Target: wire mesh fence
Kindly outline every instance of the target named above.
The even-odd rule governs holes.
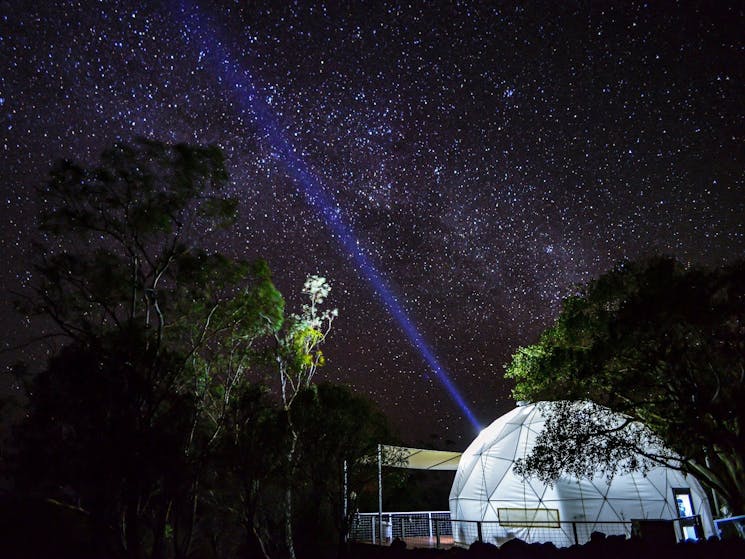
[[[350,540],[378,544],[390,543],[393,539],[398,538],[411,543],[419,543],[423,546],[437,547],[452,543],[452,535],[449,511],[418,511],[416,512],[385,512],[381,514],[377,513],[359,513],[355,518],[350,533]]]
[[[566,547],[576,544],[583,544],[589,542],[593,532],[600,532],[607,536],[617,535],[630,538],[632,531],[632,522],[616,521],[600,521],[596,522],[578,521],[533,522],[521,524],[515,523],[501,523],[497,521],[470,521],[457,519],[451,521],[451,528],[453,535],[454,543],[467,546],[476,541],[486,542],[499,546],[512,539],[518,539],[528,542],[551,542],[558,547]]]
[[[601,533],[607,536],[654,538],[658,541],[679,541],[704,537],[699,516],[668,520],[600,521],[510,521],[506,522],[451,519],[448,511],[358,513],[350,533],[350,540],[385,545],[397,538],[402,540],[412,547],[449,547],[453,545],[468,546],[477,540],[499,546],[508,541],[516,538],[528,542],[551,542],[558,547],[566,547],[577,544],[581,545],[590,541],[593,533]]]
[[[731,517],[718,519],[714,521],[717,534],[721,539],[736,538],[745,539],[745,515]]]

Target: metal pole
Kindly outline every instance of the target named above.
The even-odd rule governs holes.
[[[378,498],[379,512],[378,516],[379,524],[379,536],[382,545],[383,539],[383,530],[382,507],[382,445],[378,443]]]
[[[575,544],[579,545],[577,527],[576,522],[573,521],[572,524],[573,532],[575,543]]]
[[[343,462],[343,513],[342,526],[347,527],[345,535],[343,540],[348,541],[349,531],[350,531],[347,526],[348,516],[348,466],[346,458]]]
[[[712,494],[714,508],[717,516],[721,516],[720,506],[717,495],[717,491],[711,488],[711,496]],[[708,450],[705,455],[705,461],[707,468],[711,468],[708,454]]]

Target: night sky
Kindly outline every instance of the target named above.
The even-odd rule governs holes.
[[[718,265],[744,256],[745,8],[742,2],[681,3],[649,2],[418,3],[218,2],[0,2],[0,165],[2,196],[2,271],[4,344],[9,347],[33,335],[39,327],[11,313],[8,293],[33,281],[28,257],[37,208],[34,192],[58,157],[92,162],[111,143],[140,135],[166,141],[219,144],[226,153],[241,216],[236,229],[214,240],[214,247],[241,258],[266,257],[290,306],[295,305],[306,274],[321,273],[333,284],[330,302],[341,313],[325,351],[329,362],[317,379],[345,382],[377,400],[407,443],[464,449],[476,432],[408,341],[333,230],[307,198],[252,108],[262,106],[332,201],[334,214],[347,223],[360,251],[381,274],[483,425],[514,407],[502,369],[519,346],[530,343],[556,317],[562,297],[623,259],[664,252],[692,264]],[[19,355],[5,352],[3,364]]]

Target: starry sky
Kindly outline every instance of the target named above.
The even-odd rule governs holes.
[[[0,1],[0,141],[2,205],[0,288],[5,292],[0,310],[7,348],[34,334],[35,325],[12,313],[7,293],[33,282],[28,255],[38,207],[34,192],[59,157],[91,162],[111,143],[139,136],[221,146],[228,159],[232,195],[240,199],[240,218],[234,230],[213,240],[215,248],[241,258],[266,257],[290,306],[295,305],[306,274],[322,274],[333,284],[330,302],[340,313],[325,351],[329,362],[318,379],[347,383],[377,401],[408,444],[465,449],[475,430],[403,334],[334,231],[307,198],[257,119],[255,107],[261,105],[333,202],[333,210],[348,226],[358,250],[379,272],[483,425],[514,407],[502,368],[519,346],[531,343],[556,318],[562,297],[623,259],[664,252],[692,264],[718,265],[745,256],[745,179],[743,175],[745,120],[745,5],[741,2],[343,2],[165,2],[93,1],[30,2]],[[4,352],[4,365],[17,354]]]

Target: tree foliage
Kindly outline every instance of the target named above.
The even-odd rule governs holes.
[[[317,370],[324,365],[325,361],[321,348],[330,332],[333,321],[338,314],[337,309],[322,309],[321,307],[332,288],[323,276],[310,275],[304,284],[302,293],[307,296],[307,302],[303,304],[300,313],[291,315],[284,325],[283,329],[275,333],[275,357],[280,387],[281,402],[285,415],[288,437],[285,463],[287,467],[284,499],[285,527],[285,542],[291,559],[296,558],[293,534],[293,490],[297,465],[296,452],[300,432],[293,419],[292,409],[296,398],[311,386]]]
[[[67,335],[76,339],[96,335],[101,328],[120,327],[133,320],[144,323],[159,337],[164,335],[172,309],[194,285],[177,280],[180,273],[194,280],[228,280],[244,271],[241,266],[199,248],[198,243],[205,233],[229,225],[235,217],[236,201],[225,197],[223,191],[228,179],[220,150],[214,147],[172,146],[158,142],[141,139],[131,144],[119,144],[104,152],[98,165],[86,167],[71,161],[63,161],[54,168],[50,179],[40,191],[42,206],[40,229],[46,240],[37,247],[38,262],[36,268],[38,283],[36,310],[52,318]]]
[[[564,301],[558,321],[544,332],[537,344],[517,350],[506,374],[517,382],[513,395],[518,400],[559,400],[592,402],[607,409],[568,402],[558,406],[525,469],[551,478],[563,471],[586,472],[598,465],[608,468],[644,468],[655,462],[676,465],[695,475],[722,498],[734,512],[745,512],[745,436],[742,429],[745,418],[745,263],[741,261],[715,270],[685,267],[670,258],[659,257],[638,262],[624,262]],[[629,419],[619,424],[609,423],[608,409]],[[642,457],[639,461],[632,458],[635,453]]]
[[[186,455],[187,435],[195,408],[194,398],[172,389],[180,366],[178,356],[163,351],[156,357],[143,347],[141,330],[126,334],[110,334],[89,345],[67,345],[30,384],[30,403],[28,419],[18,432],[15,480],[18,488],[28,494],[41,496],[85,510],[103,533],[113,528],[119,534],[119,545],[133,557],[141,556],[145,548],[156,549],[164,545],[167,508],[176,497],[188,489],[190,467]],[[142,349],[139,356],[130,351],[133,346]]]
[[[298,512],[303,530],[300,538],[305,548],[322,542],[325,536],[326,543],[337,541],[341,546],[348,534],[361,497],[365,491],[375,491],[377,474],[376,462],[369,458],[376,455],[378,442],[392,440],[393,436],[383,415],[371,401],[344,386],[320,382],[301,392],[292,411],[293,423],[298,429],[298,447],[295,457],[297,474],[294,480],[296,491],[305,507]]]
[[[326,363],[321,347],[330,332],[333,321],[338,315],[338,309],[322,309],[321,306],[329,295],[331,288],[325,277],[312,275],[305,281],[302,292],[307,298],[307,302],[303,304],[300,313],[292,314],[286,322],[284,330],[276,332],[276,359],[281,389],[282,402],[285,409],[289,410],[298,394],[310,387],[317,370]]]
[[[236,203],[222,194],[228,178],[219,149],[138,140],[132,144],[120,144],[105,152],[96,166],[84,166],[68,161],[59,164],[40,193],[43,205],[39,228],[46,240],[37,247],[36,294],[28,310],[52,320],[66,340],[64,349],[30,385],[29,421],[19,430],[18,484],[56,489],[57,497],[89,511],[121,533],[121,547],[132,557],[164,555],[168,547],[177,558],[188,555],[213,459],[234,397],[248,381],[247,372],[256,355],[255,342],[271,338],[284,321],[284,301],[272,282],[268,266],[261,260],[250,265],[204,248],[206,233],[232,224]],[[76,455],[68,479],[63,468],[40,479],[44,472],[33,466],[63,460],[68,453]],[[32,439],[51,442],[38,457]]]
[[[44,369],[33,377],[23,367],[15,370],[26,382],[28,401],[25,420],[14,433],[12,450],[4,449],[5,469],[22,496],[48,500],[85,516],[101,536],[97,546],[131,558],[187,557],[204,552],[216,557],[294,555],[293,530],[299,513],[293,512],[293,491],[323,503],[324,523],[345,531],[350,519],[341,520],[338,471],[347,458],[357,481],[359,477],[356,461],[387,432],[381,414],[366,400],[338,387],[313,388],[315,375],[326,360],[321,350],[338,311],[321,308],[331,289],[325,277],[309,276],[302,290],[306,300],[299,313],[285,316],[285,303],[264,260],[247,263],[205,248],[211,231],[230,226],[235,216],[235,202],[223,196],[227,178],[220,150],[140,140],[105,151],[97,165],[85,166],[68,161],[58,164],[41,193],[43,209],[39,223],[43,241],[36,248],[36,297],[25,302],[23,311],[51,319],[62,342]]]
[[[239,528],[241,549],[245,550],[247,556],[270,557],[282,553],[280,536],[284,521],[283,511],[279,506],[285,482],[285,456],[288,437],[285,413],[264,384],[252,383],[240,385],[231,401],[225,423],[226,431],[217,450],[217,466],[215,475],[219,476],[218,493],[210,516],[212,521],[216,518],[221,519],[213,528],[218,540],[224,539],[224,528],[232,522]]]

